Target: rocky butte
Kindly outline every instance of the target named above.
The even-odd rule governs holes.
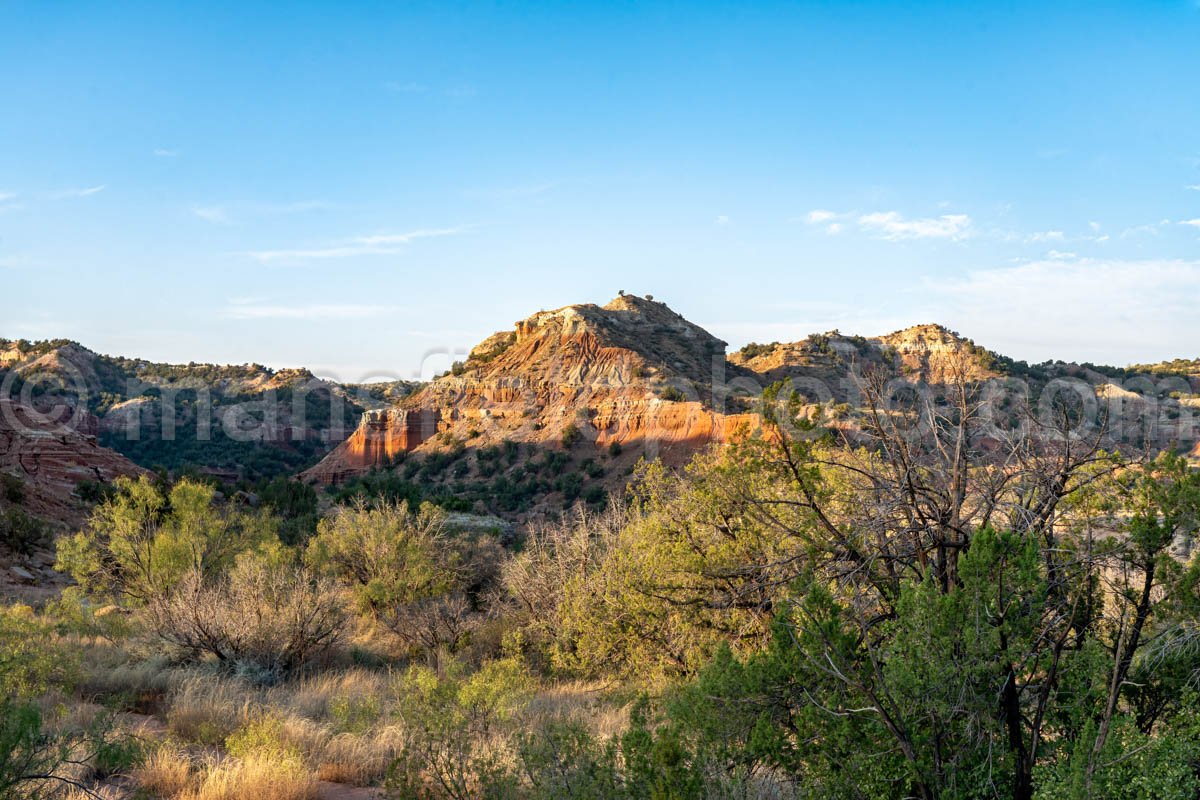
[[[790,379],[815,402],[845,402],[854,391],[855,371],[870,365],[934,382],[944,382],[954,374],[971,379],[993,376],[983,350],[938,325],[919,326],[872,340],[830,333],[792,344],[753,345],[727,359],[726,344],[654,299],[622,294],[606,305],[582,304],[538,313],[484,340],[472,350],[467,360],[389,409],[367,412],[351,436],[301,477],[319,483],[337,483],[390,463],[410,452],[425,453],[464,443],[478,448],[506,440],[557,448],[577,437],[600,451],[615,445],[635,459],[644,454],[678,465],[705,446],[729,440],[738,431],[757,429],[761,419],[751,411],[753,398],[769,383]]]
[[[726,391],[730,370],[740,376],[743,371],[725,361],[725,343],[654,299],[622,295],[606,305],[582,304],[538,313],[484,340],[471,351],[467,360],[405,399],[397,408],[366,414],[351,436],[302,477],[324,483],[335,483],[382,465],[402,453],[433,451],[457,441],[483,446],[509,440],[555,447],[578,436],[598,449],[613,447],[652,453],[671,463],[680,463],[703,446],[728,439],[739,426],[755,425],[757,417],[735,411],[740,402]]]
[[[421,456],[457,448],[483,448],[514,441],[552,450],[580,448],[623,453],[618,465],[645,455],[680,465],[698,450],[761,425],[753,404],[764,386],[786,380],[812,403],[853,406],[859,401],[865,374],[940,386],[997,379],[1020,379],[1036,399],[1041,389],[1060,379],[1072,381],[1097,397],[1113,420],[1125,415],[1113,446],[1193,446],[1194,433],[1144,418],[1147,408],[1167,422],[1192,413],[1194,376],[1164,364],[1125,369],[1055,362],[1032,366],[1000,356],[941,326],[927,323],[878,337],[850,336],[834,331],[789,343],[752,344],[726,357],[726,344],[654,299],[622,294],[606,305],[580,304],[537,313],[478,343],[466,360],[391,407],[367,412],[351,435],[301,478],[332,485],[394,463],[411,453]],[[1179,391],[1159,391],[1159,378],[1177,381]],[[1121,381],[1150,383],[1134,392],[1117,388]]]

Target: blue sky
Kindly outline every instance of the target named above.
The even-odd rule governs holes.
[[[303,365],[343,380],[433,373],[489,333],[543,308],[609,300],[619,289],[653,295],[736,346],[833,329],[870,335],[937,320],[992,348],[1029,361],[1055,357],[1116,363],[1200,355],[1200,3],[1180,1],[1131,3],[845,4],[328,4],[0,2],[0,337],[72,337],[97,350],[161,360]]]

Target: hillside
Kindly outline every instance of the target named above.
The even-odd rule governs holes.
[[[319,379],[306,369],[273,370],[257,364],[230,366],[199,364],[174,365],[98,354],[75,342],[60,340],[37,342],[0,340],[0,378],[7,397],[26,397],[34,407],[46,409],[59,405],[82,409],[91,417],[99,443],[121,453],[143,467],[207,471],[229,480],[289,475],[313,463],[344,438],[365,409],[387,405],[411,390],[412,384],[398,383],[348,387]]]
[[[754,422],[750,416],[731,412],[740,401],[727,393],[728,373],[746,374],[725,360],[725,343],[653,299],[622,295],[604,306],[582,304],[539,313],[516,323],[513,330],[496,333],[475,347],[466,361],[405,399],[397,408],[366,414],[352,436],[302,477],[320,483],[338,483],[414,452],[449,454],[514,444],[606,463],[590,470],[605,487],[621,476],[643,452],[676,464],[715,441],[725,441],[737,427]]]
[[[855,392],[856,377],[868,371],[881,370],[888,374],[933,384],[940,384],[961,380],[984,380],[1001,375],[995,355],[945,327],[934,324],[925,324],[871,338],[832,331],[824,334],[813,334],[801,341],[789,343],[750,344],[730,356],[730,362],[769,382],[791,379],[799,381],[820,381],[827,385],[838,402],[847,402]]]
[[[0,472],[15,480],[12,497],[7,498],[9,505],[18,505],[37,517],[70,524],[78,523],[86,513],[86,508],[76,492],[82,483],[107,484],[119,476],[135,476],[145,471],[123,456],[98,444],[95,436],[85,432],[95,421],[85,419],[72,426],[69,419],[49,417],[5,398],[0,398]]]
[[[24,394],[37,409],[81,406],[81,432],[143,467],[206,473],[230,484],[296,474],[314,485],[343,486],[381,469],[393,495],[432,498],[456,510],[523,515],[536,510],[553,511],[581,499],[596,504],[624,484],[633,465],[644,456],[680,466],[696,452],[760,424],[754,406],[763,387],[786,380],[812,403],[828,405],[849,435],[867,376],[923,382],[936,387],[964,380],[1020,379],[1034,402],[1055,379],[1082,381],[1113,418],[1122,418],[1109,443],[1115,447],[1195,447],[1196,434],[1180,424],[1195,411],[1197,378],[1187,361],[1123,368],[1061,362],[1030,365],[1001,356],[942,326],[929,324],[871,337],[830,332],[787,343],[751,344],[726,357],[725,343],[653,298],[622,294],[605,305],[579,304],[537,313],[483,340],[446,374],[426,384],[341,385],[321,380],[305,369],[274,370],[258,365],[165,364],[101,355],[66,339],[35,343],[0,340],[0,376],[10,397]]]
[[[843,406],[839,424],[853,437],[853,408],[860,404],[865,379],[901,379],[933,386],[1004,379],[1022,380],[1032,403],[1055,378],[1083,381],[1115,421],[1110,445],[1167,447],[1176,444],[1174,422],[1183,406],[1178,396],[1153,397],[1161,421],[1146,419],[1145,386],[1123,369],[1056,362],[1032,366],[1003,357],[940,325],[919,325],[873,338],[829,332],[790,343],[752,344],[725,358],[725,343],[656,300],[622,294],[606,305],[580,304],[537,313],[475,346],[465,362],[391,406],[366,412],[348,438],[300,477],[315,484],[338,485],[390,467],[392,489],[406,496],[430,496],[454,508],[484,512],[520,512],[561,507],[584,495],[595,500],[623,484],[633,463],[644,456],[679,465],[699,450],[759,426],[754,399],[769,384],[786,380],[812,403]]]

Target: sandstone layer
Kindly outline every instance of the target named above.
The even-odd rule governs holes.
[[[72,422],[69,414],[53,417],[6,399],[0,399],[0,471],[16,477],[23,486],[22,507],[34,516],[76,525],[87,511],[73,494],[83,482],[110,483],[120,476],[136,476],[146,471],[118,453],[98,444],[95,436],[84,432],[94,427],[95,419]]]

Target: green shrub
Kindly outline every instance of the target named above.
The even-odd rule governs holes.
[[[14,507],[0,512],[0,542],[17,553],[30,554],[35,548],[47,546],[51,543],[51,530],[48,524],[29,514],[21,508]]]
[[[78,667],[78,653],[64,651],[54,645],[54,629],[27,605],[12,605],[0,608],[0,698],[6,697],[18,700],[28,700],[43,694],[52,686],[69,687],[73,684]]]
[[[69,573],[91,597],[140,607],[165,597],[192,571],[205,580],[226,573],[240,554],[269,546],[276,538],[276,521],[269,514],[253,512],[218,502],[215,491],[211,486],[184,479],[165,494],[153,479],[144,476],[135,481],[124,477],[117,480],[117,493],[95,509],[85,530],[59,541],[57,569]]]
[[[94,754],[94,762],[95,778],[102,779],[116,775],[126,774],[133,768],[140,765],[146,757],[146,746],[141,740],[130,736],[109,737],[101,735],[96,743]]]
[[[661,388],[659,392],[659,397],[664,400],[672,402],[681,402],[687,399],[683,391],[673,385],[668,385]]]
[[[368,730],[380,719],[382,712],[379,698],[371,695],[358,696],[340,695],[331,700],[328,707],[328,712],[337,733],[351,733],[360,734]]]
[[[310,486],[299,481],[281,477],[273,480],[259,487],[257,491],[261,504],[273,510],[280,520],[278,535],[281,541],[290,545],[300,545],[307,541],[315,532],[318,518],[318,497],[316,491]]]
[[[598,485],[592,485],[582,492],[582,499],[588,504],[592,506],[602,506],[607,497],[607,494],[602,486]]]
[[[574,472],[561,474],[555,483],[555,488],[563,494],[565,502],[569,504],[579,497],[582,490],[583,480],[579,474]]]
[[[780,346],[778,342],[768,344],[752,343],[746,345],[737,352],[746,359],[752,359],[762,355],[766,355],[772,353]]]
[[[115,491],[111,485],[98,481],[92,481],[88,480],[78,484],[75,491],[76,495],[82,500],[87,503],[96,504],[110,499],[113,495]]]
[[[0,473],[0,492],[8,502],[18,504],[22,502],[24,498],[24,483],[23,479],[16,475],[8,473]]]
[[[562,446],[567,449],[570,449],[582,439],[582,433],[575,423],[568,423],[564,428],[562,432],[561,439]]]

